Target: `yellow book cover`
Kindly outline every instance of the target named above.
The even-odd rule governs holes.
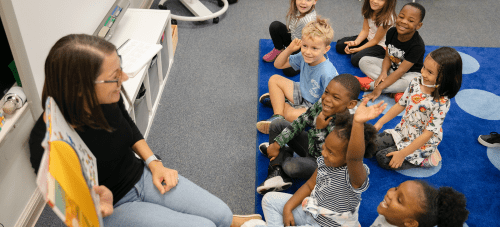
[[[99,197],[92,189],[94,185],[98,185],[97,170],[96,159],[75,131],[65,120],[57,105],[53,99],[49,97],[46,102],[46,109],[45,113],[47,121],[47,133],[42,145],[45,149],[37,178],[37,185],[48,204],[67,226],[75,227],[98,226],[102,226],[102,219],[99,209]]]

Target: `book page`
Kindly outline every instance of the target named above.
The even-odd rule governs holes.
[[[132,39],[129,39],[123,44],[118,48],[117,53],[121,56],[122,66],[122,71],[126,73],[130,77],[134,77],[162,48],[162,45],[149,43],[144,42]]]

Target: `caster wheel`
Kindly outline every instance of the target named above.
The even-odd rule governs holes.
[[[214,19],[213,17],[213,23],[217,24],[219,21],[219,17],[215,17]]]
[[[223,7],[224,5],[224,4],[222,0],[218,0],[218,5],[219,7]]]
[[[171,24],[173,25],[177,25],[177,20],[175,19],[171,19]]]
[[[166,2],[163,4],[159,4],[158,7],[160,9],[167,10],[167,6]]]

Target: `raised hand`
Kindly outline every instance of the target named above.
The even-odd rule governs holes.
[[[302,41],[299,39],[295,38],[290,44],[288,47],[288,49],[289,47],[291,51],[294,52],[301,49],[301,45]]]
[[[378,103],[368,107],[366,106],[369,99],[368,98],[364,98],[360,105],[358,107],[354,115],[354,119],[353,120],[357,122],[363,123],[376,118],[377,117],[384,111],[387,106],[387,104],[382,101]]]

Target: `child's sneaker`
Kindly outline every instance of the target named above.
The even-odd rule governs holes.
[[[268,157],[267,152],[267,148],[269,147],[269,143],[267,142],[263,142],[265,143],[261,143],[259,146],[259,150],[264,156]]]
[[[374,81],[374,80],[368,77],[359,77],[355,76],[358,80],[361,86],[361,90],[366,91],[368,91],[370,88],[370,83]]]
[[[272,121],[276,120],[277,119],[284,119],[284,117],[280,115],[276,114],[275,114],[268,119],[257,122],[256,126],[258,131],[265,134],[269,134],[269,127]]]
[[[242,225],[240,226],[243,227],[250,227],[261,226],[265,226],[268,224],[265,221],[256,219],[251,219],[253,220],[250,220],[246,222]]]
[[[266,93],[261,96],[260,95],[259,102],[261,103],[265,106],[273,108],[272,107],[271,101],[269,93]]]
[[[281,50],[279,50],[275,48],[274,47],[271,51],[262,57],[262,61],[263,60],[266,62],[273,62],[278,56],[279,55],[281,54]]]
[[[282,51],[280,50],[275,49],[277,48],[272,48],[274,49],[270,51],[270,52],[263,56],[263,60],[267,62],[273,62],[278,56]]]
[[[394,95],[394,99],[397,104],[400,99],[404,94],[405,93],[397,93]]]
[[[292,182],[291,178],[287,176],[279,165],[275,165],[277,166],[269,166],[268,169],[268,175],[265,181],[257,187],[257,191],[258,193],[263,195],[271,191],[281,191],[285,190],[291,186]]]
[[[246,226],[243,224],[247,223],[252,220],[258,220],[262,221],[262,216],[259,214],[252,214],[250,215],[233,215],[232,225],[231,223],[230,227],[235,227]]]
[[[488,135],[480,135],[478,138],[478,142],[487,147],[500,147],[500,135],[496,132],[492,132]]]

